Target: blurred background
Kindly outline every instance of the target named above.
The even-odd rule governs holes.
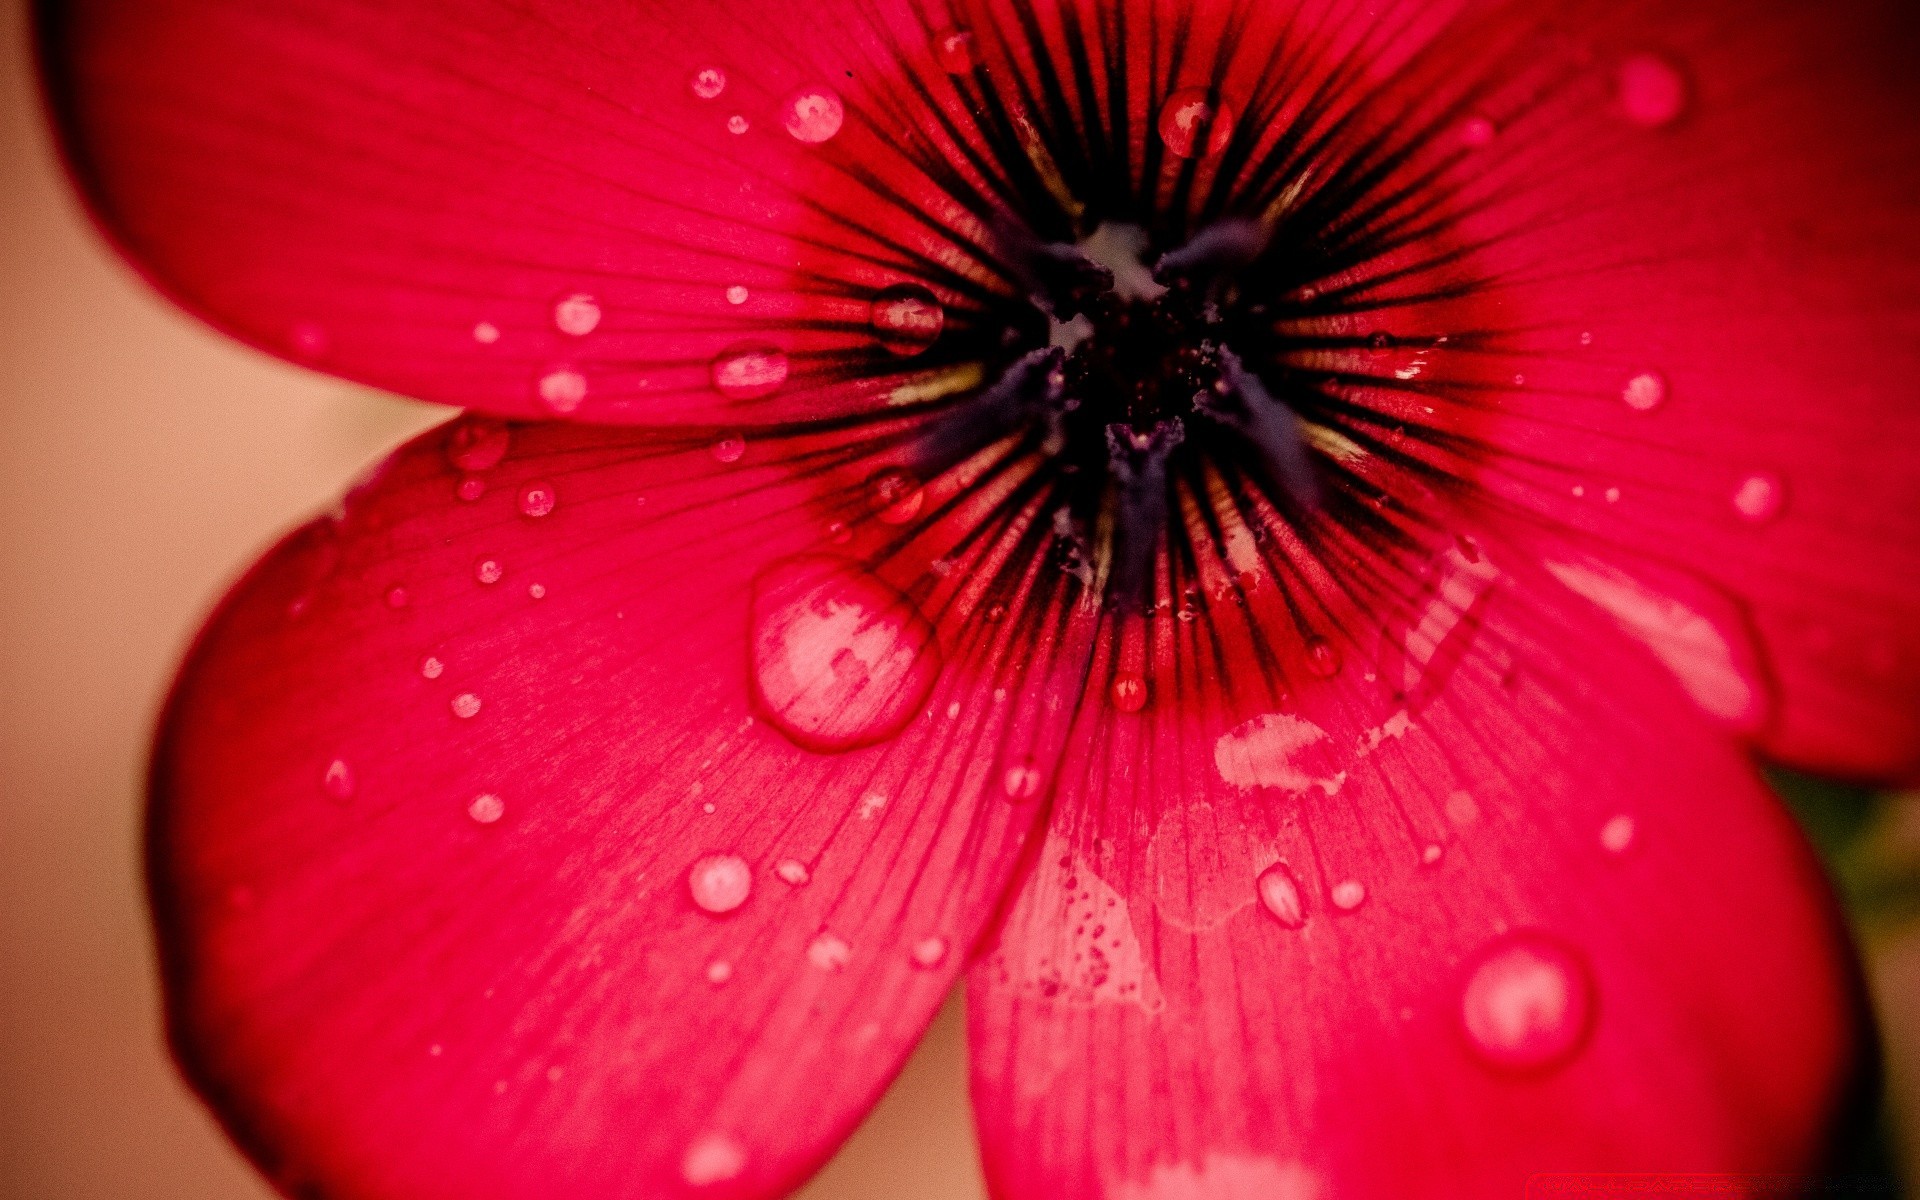
[[[0,0],[0,549],[0,1200],[265,1200],[270,1195],[175,1076],[163,1047],[138,856],[141,786],[149,729],[180,652],[220,592],[280,531],[333,499],[361,467],[393,444],[449,415],[290,368],[228,342],[169,308],[111,256],[64,187],[36,107],[23,0]],[[1778,781],[1827,855],[1856,920],[1884,1030],[1889,1097],[1885,1127],[1861,1138],[1859,1169],[1920,1175],[1920,794],[1881,796],[1803,779]],[[854,1139],[801,1196],[806,1200],[972,1200],[984,1196],[966,1111],[962,1020],[952,1001],[892,1091]]]

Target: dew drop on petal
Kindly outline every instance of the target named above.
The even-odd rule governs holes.
[[[532,518],[545,517],[553,511],[557,502],[557,496],[553,485],[543,481],[529,484],[522,489],[519,496],[518,507],[522,515]]]
[[[1561,1064],[1578,1049],[1589,1029],[1593,1010],[1592,987],[1586,968],[1575,953],[1557,941],[1535,932],[1518,932],[1500,937],[1479,954],[1462,995],[1460,1010],[1463,1028],[1474,1052],[1488,1065],[1506,1070],[1533,1071]]]
[[[810,871],[804,863],[794,859],[784,859],[775,865],[775,874],[784,882],[794,887],[805,886],[810,880]]]
[[[749,298],[749,290],[743,285],[731,285],[725,291],[725,298],[729,304],[736,306],[745,304]]]
[[[823,86],[801,88],[789,96],[782,106],[783,122],[788,133],[803,144],[819,144],[828,141],[840,131],[845,118],[845,108],[840,96],[831,88]]]
[[[790,366],[786,353],[768,342],[748,342],[729,347],[714,358],[710,370],[711,383],[717,392],[730,399],[739,400],[757,399],[778,391],[787,380]]]
[[[1648,128],[1656,128],[1670,124],[1682,114],[1687,104],[1687,84],[1679,70],[1661,57],[1651,54],[1637,54],[1624,61],[1618,69],[1615,80],[1618,103],[1623,114],[1634,124]]]
[[[924,502],[924,491],[917,477],[907,469],[895,467],[881,470],[869,479],[867,486],[870,503],[880,521],[889,525],[903,525],[909,523],[919,514]]]
[[[352,798],[356,789],[356,780],[351,767],[344,760],[336,759],[329,763],[322,776],[322,786],[326,795],[333,799],[342,801]]]
[[[420,666],[420,672],[423,678],[430,680],[439,678],[444,671],[444,663],[438,657],[428,656],[422,659]]]
[[[469,475],[462,478],[458,484],[455,491],[456,497],[464,502],[471,503],[476,502],[484,496],[486,488],[484,480],[480,476],[474,475]]]
[[[719,986],[730,980],[733,974],[733,967],[727,960],[717,960],[709,964],[706,970],[706,977],[709,983],[715,986]]]
[[[477,559],[474,566],[474,575],[477,582],[484,585],[491,585],[499,582],[505,571],[499,559],[490,556]]]
[[[799,557],[775,563],[756,578],[751,617],[752,679],[755,702],[774,727],[802,747],[823,751],[845,750],[877,742],[897,734],[924,704],[941,670],[941,657],[931,627],[906,597],[851,562],[824,557]]]
[[[887,351],[902,358],[917,355],[930,347],[938,338],[944,326],[944,309],[930,290],[918,284],[904,283],[885,288],[876,295],[870,306],[870,321],[876,338]]]
[[[1651,411],[1661,406],[1668,397],[1668,385],[1663,376],[1654,372],[1643,372],[1632,377],[1622,389],[1622,398],[1629,408],[1642,412]]]
[[[1170,95],[1162,108],[1158,124],[1159,136],[1169,151],[1179,157],[1186,158],[1223,151],[1230,140],[1236,115],[1231,106],[1213,99],[1205,89],[1189,89],[1177,90]]]
[[[472,693],[461,693],[452,698],[450,705],[451,710],[456,717],[463,719],[470,719],[478,714],[482,706],[481,702],[478,696]]]
[[[1316,636],[1309,639],[1305,645],[1307,667],[1316,678],[1327,679],[1338,675],[1342,667],[1342,657],[1338,648],[1326,637]]]
[[[489,470],[503,460],[510,448],[511,438],[509,427],[503,422],[487,418],[467,417],[459,420],[448,430],[444,448],[447,459],[454,468],[466,472],[477,472]]]
[[[1636,820],[1629,814],[1617,814],[1606,821],[1601,828],[1599,835],[1600,843],[1604,849],[1613,854],[1623,853],[1632,846],[1636,832]]]
[[[744,859],[730,854],[706,856],[695,862],[689,872],[688,883],[693,900],[702,909],[710,913],[719,914],[730,912],[740,907],[747,900],[752,884],[751,869]]]
[[[1148,701],[1149,691],[1146,679],[1139,672],[1121,671],[1114,674],[1109,687],[1109,697],[1113,708],[1126,713],[1137,713],[1145,707]]]
[[[968,74],[975,69],[974,36],[969,30],[961,27],[946,27],[933,34],[932,45],[935,59],[941,69],[952,75]]]
[[[737,434],[729,434],[721,437],[710,447],[710,453],[715,460],[724,464],[730,464],[739,461],[745,453],[746,445],[744,437]]]
[[[1778,477],[1769,473],[1761,472],[1749,475],[1742,480],[1733,493],[1732,504],[1737,514],[1744,519],[1757,523],[1770,520],[1779,514],[1785,504],[1785,488]]]
[[[719,67],[707,67],[695,72],[690,81],[690,89],[695,96],[702,100],[712,100],[717,98],[724,92],[727,85],[727,74]]]
[[[1002,779],[1003,790],[1008,800],[1017,803],[1029,800],[1038,794],[1042,781],[1040,771],[1031,763],[1021,762],[1007,768]]]
[[[1261,872],[1256,881],[1259,898],[1266,911],[1287,928],[1296,929],[1303,925],[1306,917],[1304,901],[1298,884],[1285,863],[1276,862]]]
[[[923,969],[931,969],[940,965],[946,958],[948,951],[948,944],[945,938],[936,935],[924,938],[915,944],[911,952],[911,959],[914,965]]]
[[[836,972],[844,968],[850,960],[851,948],[845,941],[831,934],[823,933],[815,938],[807,947],[807,957],[814,967],[823,971]]]
[[[735,135],[744,135],[750,127],[747,119],[743,115],[736,114],[729,117],[726,126],[729,132]]]
[[[500,339],[501,333],[497,326],[490,322],[482,321],[473,325],[472,336],[474,341],[483,345],[491,345],[497,343]]]
[[[1421,860],[1424,865],[1432,865],[1438,863],[1443,856],[1443,847],[1437,843],[1430,843],[1423,848]]]
[[[547,594],[547,588],[542,584],[537,582],[529,585],[527,591],[530,598],[536,600],[544,599]]]
[[[600,306],[593,296],[583,293],[574,293],[556,302],[553,311],[553,321],[559,331],[570,336],[582,337],[592,332],[600,323],[602,315]]]
[[[488,825],[498,822],[504,814],[504,802],[498,795],[491,793],[481,793],[472,799],[467,808],[468,815],[475,822],[484,825]]]
[[[587,381],[579,371],[569,367],[555,367],[543,374],[538,382],[537,391],[540,400],[550,411],[562,415],[570,414],[580,407],[587,395]]]
[[[410,595],[404,587],[396,586],[389,589],[385,595],[385,602],[390,609],[402,609],[408,606],[410,602]]]
[[[1331,892],[1331,898],[1335,906],[1345,911],[1351,911],[1358,908],[1365,900],[1367,895],[1365,886],[1356,880],[1347,880],[1335,885]]]
[[[681,1166],[682,1177],[687,1184],[694,1187],[704,1187],[736,1178],[745,1168],[747,1159],[745,1151],[735,1139],[723,1133],[710,1133],[702,1136],[689,1145],[683,1155]]]

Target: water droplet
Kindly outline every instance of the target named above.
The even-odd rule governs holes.
[[[742,115],[736,114],[729,117],[726,126],[729,132],[735,135],[744,135],[750,127],[748,120]]]
[[[482,321],[475,324],[472,330],[472,336],[475,342],[484,345],[491,345],[497,343],[501,336],[500,330],[492,322]]]
[[[815,750],[844,750],[881,741],[898,732],[927,700],[942,666],[932,628],[907,598],[849,561],[822,557],[802,557],[775,563],[756,579],[752,611],[751,641],[755,700],[776,728],[798,744]]]
[[[1162,109],[1158,125],[1159,137],[1173,155],[1185,158],[1224,150],[1230,140],[1236,115],[1232,107],[1214,99],[1205,89],[1181,89],[1171,94]]]
[[[725,960],[717,960],[709,964],[706,970],[706,977],[710,984],[717,986],[721,985],[730,980],[733,974],[733,966]]]
[[[797,887],[806,885],[810,880],[810,871],[804,863],[794,859],[784,859],[775,866],[775,874],[785,883]]]
[[[834,137],[841,129],[845,116],[844,103],[833,89],[823,86],[801,88],[789,96],[783,106],[783,121],[787,132],[797,140],[806,144],[821,144]]]
[[[1470,793],[1463,790],[1456,790],[1447,797],[1444,808],[1448,818],[1454,825],[1463,826],[1475,823],[1480,815],[1479,806]]]
[[[907,469],[895,467],[882,470],[872,476],[867,485],[870,502],[879,520],[888,525],[903,525],[912,521],[919,513],[924,502],[924,491],[917,477]]]
[[[1109,689],[1110,702],[1115,709],[1127,713],[1137,713],[1146,706],[1149,696],[1147,680],[1139,672],[1121,671],[1114,674]]]
[[[1642,412],[1651,411],[1661,406],[1668,397],[1668,385],[1663,376],[1654,372],[1643,372],[1632,377],[1622,389],[1622,398],[1629,408]]]
[[[1477,115],[1467,119],[1460,128],[1460,139],[1463,145],[1472,148],[1484,147],[1492,143],[1497,135],[1497,128],[1491,120],[1484,116]]]
[[[1746,520],[1757,523],[1770,520],[1779,514],[1785,504],[1785,487],[1778,477],[1769,473],[1761,472],[1749,475],[1740,482],[1732,496],[1732,504],[1737,514]]]
[[[1267,911],[1286,928],[1296,929],[1303,925],[1306,917],[1304,901],[1296,880],[1285,863],[1276,862],[1261,872],[1256,881],[1260,901]]]
[[[1604,492],[1604,497],[1607,503],[1612,504],[1617,503],[1621,498],[1621,490],[1617,487],[1610,487]]]
[[[497,558],[489,557],[482,557],[475,562],[474,569],[474,575],[477,582],[484,585],[490,585],[498,583],[503,576],[504,570],[503,566]]]
[[[504,814],[504,802],[498,795],[491,793],[482,793],[474,797],[467,807],[468,816],[478,824],[488,825],[498,822]]]
[[[826,529],[826,537],[829,542],[836,545],[846,545],[852,540],[852,529],[844,522],[838,520],[829,523]]]
[[[471,719],[481,710],[481,700],[474,693],[461,693],[452,698],[450,705],[451,710],[456,717],[463,719]]]
[[[1367,893],[1363,884],[1355,880],[1347,880],[1333,886],[1330,896],[1335,906],[1345,911],[1351,911],[1357,908],[1365,901]]]
[[[1646,128],[1656,128],[1670,124],[1683,113],[1688,100],[1686,80],[1672,64],[1654,54],[1638,54],[1627,59],[1619,67],[1615,81],[1618,102],[1621,110],[1629,121]]]
[[[750,342],[736,345],[724,350],[712,360],[710,374],[713,388],[731,400],[747,400],[760,398],[778,391],[788,379],[790,365],[786,353],[770,343]]]
[[[1029,762],[1021,762],[1007,768],[1002,777],[1003,790],[1008,800],[1017,803],[1029,800],[1038,794],[1042,783],[1041,772]]]
[[[547,594],[547,589],[543,584],[536,582],[529,585],[527,590],[530,598],[536,600],[544,599]]]
[[[737,434],[728,434],[717,440],[710,449],[711,456],[720,463],[727,464],[738,462],[745,454],[746,444],[744,437]]]
[[[807,955],[813,966],[823,971],[836,972],[844,968],[850,960],[851,948],[845,941],[831,934],[823,933],[814,939],[807,948]]]
[[[1325,637],[1315,636],[1308,639],[1305,645],[1307,667],[1316,678],[1327,679],[1336,676],[1342,669],[1342,657],[1337,647]]]
[[[554,487],[549,483],[542,481],[529,484],[521,490],[518,502],[519,511],[525,516],[532,518],[545,517],[553,511],[557,502],[557,497]]]
[[[684,1153],[681,1166],[683,1180],[691,1186],[701,1187],[723,1182],[737,1177],[746,1167],[746,1152],[737,1141],[724,1133],[709,1133],[694,1141]]]
[[[1617,814],[1605,822],[1600,831],[1599,838],[1602,847],[1610,853],[1618,854],[1624,852],[1631,847],[1636,833],[1636,821],[1631,815]]]
[[[719,67],[706,67],[696,72],[691,78],[690,89],[695,96],[702,100],[714,100],[723,93],[727,85],[727,74]]]
[[[1424,847],[1421,856],[1423,864],[1430,865],[1438,863],[1444,854],[1443,847],[1437,843],[1431,843]]]
[[[734,285],[727,288],[725,292],[725,298],[729,304],[737,306],[745,304],[749,298],[750,293],[746,287],[739,285]]]
[[[945,938],[936,935],[924,938],[915,944],[911,952],[911,958],[914,965],[924,969],[931,969],[940,965],[946,958],[948,951],[948,944]]]
[[[505,456],[510,448],[511,438],[509,427],[503,422],[486,418],[468,417],[458,421],[448,430],[444,448],[447,459],[454,468],[467,472],[486,471],[497,465]]]
[[[444,671],[444,663],[438,658],[434,656],[427,656],[421,661],[420,672],[423,677],[430,680],[439,678]]]
[[[1483,951],[1470,974],[1462,996],[1461,1019],[1471,1047],[1482,1060],[1496,1068],[1524,1071],[1538,1070],[1562,1063],[1578,1049],[1589,1029],[1593,1006],[1590,981],[1586,968],[1570,949],[1538,932],[1519,932],[1501,937]]]
[[[476,502],[484,496],[486,490],[485,482],[480,476],[474,475],[463,476],[456,488],[455,493],[457,498],[464,502],[471,503]]]
[[[390,609],[402,609],[408,606],[411,600],[408,592],[403,586],[394,586],[388,590],[385,596],[385,602]]]
[[[583,293],[576,293],[567,296],[556,302],[553,311],[553,322],[559,331],[570,336],[582,337],[592,332],[599,324],[602,316],[601,308],[593,296]]]
[[[930,290],[918,284],[902,283],[885,288],[876,295],[870,307],[870,321],[877,339],[884,348],[897,356],[908,357],[924,352],[937,340],[944,326],[944,309]]]
[[[326,768],[322,777],[322,786],[326,795],[333,799],[343,801],[351,798],[356,790],[356,780],[351,767],[343,760],[335,759]]]
[[[747,900],[752,884],[751,869],[743,858],[729,854],[703,856],[689,871],[688,882],[693,901],[706,912],[722,915],[738,908]]]
[[[555,367],[543,374],[538,383],[538,395],[541,402],[552,412],[563,415],[577,411],[587,395],[587,381],[579,371],[569,367]]]
[[[932,45],[935,59],[941,69],[952,75],[968,74],[975,69],[974,36],[969,30],[961,27],[947,27],[933,34]]]

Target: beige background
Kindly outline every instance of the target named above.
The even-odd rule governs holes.
[[[166,307],[104,250],[60,182],[37,113],[26,56],[22,0],[0,0],[0,592],[0,1199],[36,1200],[262,1200],[268,1195],[175,1077],[160,1046],[151,953],[139,887],[137,835],[144,747],[156,706],[186,640],[219,591],[278,531],[330,499],[372,456],[443,412],[353,389],[238,348]],[[964,1056],[958,1003],[950,1005],[879,1110],[804,1195],[805,1200],[964,1200],[982,1195],[964,1099]],[[1872,957],[1897,1089],[1914,1094],[1920,943],[1909,923],[1876,933]],[[1901,856],[1920,846],[1920,804],[1894,811],[1879,834]]]

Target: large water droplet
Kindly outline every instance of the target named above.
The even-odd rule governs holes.
[[[802,143],[817,144],[826,142],[840,132],[845,116],[844,105],[839,95],[829,87],[815,86],[800,89],[789,96],[783,106],[783,122],[789,134]]]
[[[504,815],[504,802],[498,795],[491,793],[481,793],[472,799],[467,808],[468,815],[475,822],[484,825],[497,823]]]
[[[757,399],[774,393],[787,381],[790,367],[787,355],[776,346],[765,342],[747,342],[730,347],[716,356],[711,365],[711,381],[715,389],[728,399],[739,400]]]
[[[821,557],[800,557],[773,564],[756,579],[750,620],[754,698],[771,723],[797,745],[820,751],[840,751],[884,740],[902,729],[930,694],[942,666],[933,630],[908,599],[850,561]]]
[[[481,701],[478,696],[472,693],[460,693],[450,700],[450,708],[454,715],[461,719],[470,719],[478,714],[482,706]]]
[[[602,315],[601,308],[593,296],[583,293],[574,293],[556,302],[553,312],[554,325],[563,333],[571,336],[582,337],[590,333],[599,325]]]
[[[741,285],[731,285],[725,291],[725,297],[728,303],[735,306],[744,305],[750,297],[749,289]]]
[[[691,867],[688,878],[689,889],[695,903],[708,913],[723,914],[739,908],[748,898],[752,882],[751,869],[744,859],[730,854],[704,856]]]
[[[870,319],[876,338],[887,351],[902,357],[917,355],[930,347],[938,338],[944,326],[944,309],[930,290],[918,284],[904,283],[886,288],[877,294],[871,304]]]
[[[1146,706],[1149,696],[1147,680],[1139,672],[1121,671],[1114,674],[1109,687],[1109,698],[1114,708],[1124,713],[1137,713]]]
[[[907,469],[895,467],[878,471],[867,483],[870,502],[879,520],[888,525],[903,525],[912,521],[919,513],[924,502],[924,491],[917,477]]]
[[[747,1159],[745,1150],[735,1139],[723,1133],[709,1133],[695,1140],[684,1152],[681,1166],[682,1176],[687,1184],[694,1187],[704,1187],[736,1178],[745,1168]]]
[[[806,953],[813,966],[823,971],[836,972],[844,968],[850,960],[851,948],[845,941],[829,933],[822,933],[809,944]]]
[[[1632,377],[1622,389],[1622,398],[1629,408],[1645,413],[1661,406],[1667,398],[1668,386],[1663,376],[1655,372],[1643,372]]]
[[[1287,928],[1296,929],[1304,924],[1306,913],[1302,894],[1297,882],[1284,862],[1276,862],[1264,870],[1257,878],[1257,889],[1261,903],[1272,916]]]
[[[1003,791],[1009,801],[1017,803],[1029,800],[1038,795],[1042,782],[1041,772],[1032,764],[1024,761],[1008,767],[1003,775],[1002,783]]]
[[[716,99],[724,92],[727,85],[727,76],[723,69],[710,66],[699,70],[692,77],[689,88],[697,98],[704,100]]]
[[[352,798],[356,789],[356,782],[354,774],[349,764],[343,760],[335,759],[327,767],[323,773],[322,786],[326,795],[333,799],[342,801]]]
[[[553,511],[558,501],[554,486],[543,481],[530,484],[523,488],[519,495],[518,506],[520,512],[527,517],[536,518],[545,517]]]
[[[1657,128],[1671,123],[1683,113],[1688,101],[1686,80],[1672,64],[1654,54],[1637,54],[1625,60],[1618,69],[1615,82],[1619,108],[1630,122],[1648,128]]]
[[[541,376],[537,386],[537,393],[541,403],[554,413],[564,415],[575,412],[584,401],[588,390],[586,378],[578,371],[569,367],[554,367]]]
[[[1335,906],[1344,911],[1352,911],[1364,903],[1367,894],[1365,886],[1357,880],[1346,880],[1335,885],[1331,891],[1331,899]]]
[[[1771,520],[1779,514],[1785,503],[1785,487],[1779,477],[1767,472],[1758,472],[1744,478],[1733,493],[1732,504],[1737,514],[1746,520],[1757,523]]]
[[[1497,1068],[1522,1071],[1539,1070],[1563,1063],[1578,1049],[1589,1029],[1593,1008],[1591,983],[1585,966],[1572,950],[1544,934],[1523,931],[1504,936],[1485,948],[1471,971],[1462,996],[1461,1020],[1471,1048],[1484,1062]]]
[[[1609,852],[1615,854],[1622,854],[1632,846],[1636,832],[1636,820],[1629,814],[1617,814],[1606,821],[1601,828],[1599,838],[1602,847]]]
[[[505,456],[510,448],[511,436],[508,426],[503,422],[485,418],[467,417],[456,422],[448,432],[444,448],[447,459],[458,470],[470,472],[485,471],[497,465]]]
[[[1176,91],[1169,96],[1162,109],[1158,125],[1160,138],[1170,152],[1179,157],[1192,157],[1224,150],[1231,138],[1236,115],[1232,107],[1215,99],[1204,89],[1189,88]]]

